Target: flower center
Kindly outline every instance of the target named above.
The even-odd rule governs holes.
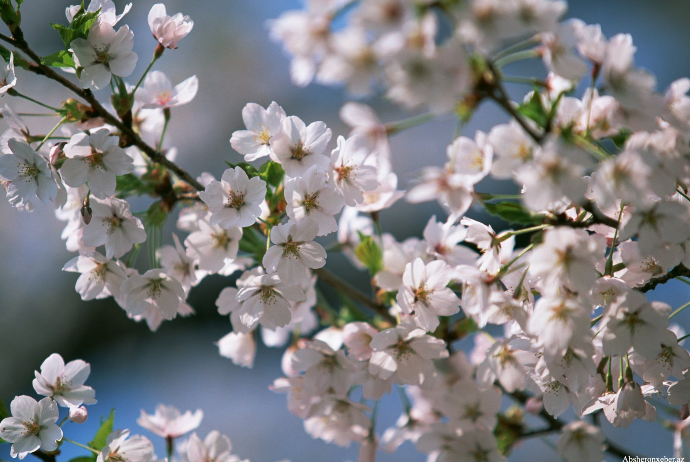
[[[306,213],[309,213],[314,210],[318,209],[319,205],[318,198],[319,194],[320,193],[316,192],[310,195],[307,195],[301,204],[306,209]]]
[[[226,205],[226,206],[230,208],[234,208],[238,210],[245,204],[244,198],[244,194],[239,193],[235,192],[230,188],[228,195],[228,199]]]
[[[105,278],[107,271],[107,263],[103,262],[96,262],[96,267],[92,270],[92,274],[94,277],[102,282],[105,282]]]
[[[101,44],[100,46],[96,45],[94,48],[95,54],[94,58],[94,62],[99,64],[108,65],[110,58],[111,60],[111,56],[109,53],[109,48],[107,44]]]
[[[430,295],[435,291],[427,289],[424,284],[420,284],[420,285],[417,289],[413,289],[412,291],[414,295],[414,299],[415,303],[419,301],[424,303],[428,303]]]
[[[290,240],[283,245],[283,256],[290,258],[299,258],[300,247],[299,242],[295,242],[290,239]]]
[[[162,283],[163,279],[159,278],[158,279],[154,279],[150,281],[148,288],[148,297],[155,300],[161,296],[163,286]]]
[[[124,220],[116,215],[114,215],[110,218],[104,220],[108,227],[108,230],[105,232],[109,235],[111,234],[116,230],[114,229],[120,228]]]
[[[227,250],[228,246],[231,241],[231,239],[224,230],[221,232],[216,234],[212,234],[211,236],[213,240],[213,247],[220,249]]]
[[[25,177],[32,178],[35,180],[39,177],[40,171],[37,166],[28,164],[23,164],[20,168],[19,177]]]
[[[291,159],[297,160],[301,160],[306,156],[310,154],[310,152],[304,148],[303,144],[300,140],[296,145],[292,146],[290,150],[291,154],[292,154]]]
[[[85,158],[85,161],[89,164],[90,168],[100,168],[105,170],[105,165],[103,161],[105,154],[104,152],[100,152],[93,148],[90,155]]]
[[[263,286],[260,291],[260,297],[263,304],[266,305],[274,304],[276,297],[275,292],[272,287],[268,286]]]
[[[26,428],[26,432],[29,434],[38,435],[38,434],[40,430],[40,426],[33,420],[27,422],[23,422],[24,427]]]
[[[352,166],[343,166],[339,167],[336,167],[335,170],[341,180],[345,180],[349,179],[353,168]]]
[[[256,130],[255,131],[255,141],[262,145],[269,145],[271,140],[272,136],[267,128],[262,125],[261,127],[262,127],[260,131]]]

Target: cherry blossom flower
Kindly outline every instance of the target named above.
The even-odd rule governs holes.
[[[134,71],[138,57],[132,50],[134,33],[126,25],[119,28],[116,33],[111,23],[103,22],[96,22],[92,27],[86,39],[78,38],[72,41],[70,45],[79,64],[83,69],[79,79],[82,87],[89,88],[102,89],[108,85],[112,76],[127,77]]]
[[[119,146],[119,137],[110,135],[109,129],[101,128],[93,132],[89,135],[82,133],[74,135],[63,149],[67,158],[60,170],[63,180],[68,186],[76,188],[86,183],[94,197],[101,199],[114,195],[116,187],[116,176],[133,172],[133,159],[124,152]]]
[[[198,79],[196,75],[188,78],[174,87],[168,78],[163,72],[157,71],[152,71],[146,77],[143,86],[139,88],[135,96],[137,101],[143,104],[143,108],[147,109],[160,108],[166,109],[183,105],[192,101],[196,95],[198,90]]]
[[[23,208],[27,207],[32,208],[36,198],[45,204],[54,201],[57,196],[57,186],[47,162],[42,156],[34,151],[27,142],[12,138],[7,141],[8,147],[11,153],[0,156],[0,179],[10,182],[6,186],[8,200],[16,207]]]
[[[233,331],[221,338],[217,343],[220,355],[227,358],[231,359],[234,364],[244,367],[252,368],[254,363],[256,352],[256,343],[253,332],[246,333]]]
[[[604,458],[605,438],[600,429],[583,421],[574,421],[565,426],[563,432],[558,441],[558,450],[560,455],[568,462],[576,462],[584,460],[595,462],[603,462]]]
[[[161,3],[153,5],[148,16],[148,24],[155,39],[165,48],[176,49],[179,41],[187,35],[192,30],[194,23],[187,15],[183,16],[180,12],[171,17],[167,15],[165,5]]]
[[[142,410],[137,422],[140,426],[163,438],[177,438],[197,428],[200,424],[203,417],[203,411],[199,409],[194,412],[186,411],[183,415],[176,407],[159,404],[156,408],[155,414],[151,415]]]
[[[319,171],[316,166],[312,166],[303,175],[288,180],[285,184],[284,195],[287,203],[286,212],[290,219],[296,222],[308,218],[314,220],[318,225],[318,236],[326,235],[339,229],[334,216],[342,209],[344,202],[342,195],[332,187],[326,184],[327,173]]]
[[[132,248],[133,244],[143,243],[146,239],[146,233],[140,220],[132,215],[127,201],[112,198],[103,200],[97,199],[91,199],[92,218],[90,223],[84,227],[83,242],[86,246],[93,247],[105,245],[107,259],[120,258]]]
[[[369,359],[374,352],[370,345],[372,339],[379,332],[367,322],[352,322],[347,324],[343,328],[343,341],[348,350],[348,355],[358,361],[365,361]]]
[[[173,234],[174,247],[169,245],[160,247],[157,251],[157,256],[162,266],[168,275],[179,281],[186,293],[187,293],[202,280],[206,273],[205,271],[196,268],[196,260],[187,256],[187,251],[182,245],[177,235]]]
[[[304,423],[305,431],[313,437],[341,446],[347,446],[353,441],[361,441],[369,434],[370,420],[365,413],[371,410],[366,406],[352,401],[346,398],[335,395],[328,395],[311,407]]]
[[[346,139],[342,136],[338,137],[336,149],[332,151],[330,163],[329,176],[331,184],[335,185],[343,194],[345,204],[353,206],[364,201],[363,192],[375,190],[379,185],[377,178],[377,172],[375,167],[366,163],[371,153],[365,139],[356,135]]]
[[[234,227],[244,227],[251,226],[261,214],[260,205],[266,194],[266,183],[258,177],[249,178],[243,169],[236,167],[225,170],[220,182],[214,180],[210,182],[204,191],[200,192],[200,197],[208,207],[211,213],[210,225],[218,225],[222,228],[227,229]]]
[[[85,10],[87,12],[95,12],[100,10],[97,21],[106,23],[114,27],[129,11],[132,7],[132,3],[125,5],[124,10],[120,15],[116,15],[116,7],[113,0],[91,0],[88,6]],[[67,20],[71,23],[74,17],[81,7],[81,5],[73,5],[66,8],[65,12]]]
[[[343,350],[336,351],[324,342],[319,340],[313,340],[303,348],[295,352],[293,359],[293,368],[299,372],[304,372],[304,385],[315,395],[321,396],[327,393],[331,393],[337,396],[345,396],[352,382],[352,375],[356,369],[354,363],[347,358]]]
[[[121,286],[126,277],[124,272],[117,262],[107,259],[99,253],[94,251],[86,251],[82,254],[72,259],[64,265],[63,271],[77,272],[81,274],[76,283],[75,289],[81,296],[83,300],[101,299],[112,296],[117,300],[121,298]]]
[[[97,458],[97,462],[153,462],[155,459],[153,444],[146,438],[137,434],[129,438],[130,431],[128,430],[118,430],[108,435],[105,446]]]
[[[141,275],[137,273],[129,276],[122,286],[122,291],[125,298],[125,309],[129,315],[134,316],[142,315],[151,307],[155,308],[165,320],[171,320],[177,315],[180,304],[184,302],[186,295],[179,281],[171,277],[159,269],[152,269]]]
[[[0,437],[12,444],[11,451],[11,457],[23,459],[27,454],[32,453],[39,449],[49,452],[54,451],[58,448],[58,443],[63,437],[62,429],[56,424],[59,414],[57,403],[51,399],[47,397],[38,402],[29,396],[16,396],[10,404],[12,417],[7,417],[0,422]]]
[[[239,246],[239,242],[243,235],[242,228],[234,227],[228,229],[224,229],[217,225],[213,226],[205,219],[198,220],[199,229],[188,236],[185,240],[185,245],[187,248],[187,255],[192,259],[198,262],[199,269],[206,271],[212,274],[218,272],[226,266],[226,262],[236,260]]]
[[[8,91],[16,85],[17,79],[15,74],[14,61],[14,54],[10,52],[9,63],[4,60],[4,58],[0,57],[0,95],[7,93]]]
[[[190,462],[241,462],[239,458],[231,453],[232,446],[229,438],[214,430],[208,434],[203,441],[198,437],[196,433],[192,433],[186,446],[186,459]]]
[[[452,268],[443,261],[435,261],[425,264],[421,258],[417,258],[412,262],[407,264],[403,276],[403,283],[398,292],[396,299],[402,311],[407,314],[413,315],[414,322],[423,329],[431,332],[435,331],[439,324],[438,316],[451,316],[459,311],[460,300],[448,286],[453,276]]]
[[[81,360],[75,360],[65,364],[63,358],[56,353],[49,356],[41,365],[41,372],[36,371],[33,386],[38,394],[54,399],[62,407],[77,407],[83,404],[92,404],[96,402],[94,390],[84,384],[90,373],[90,365]]]
[[[272,102],[266,109],[255,103],[249,103],[242,109],[242,115],[246,130],[242,130],[233,132],[230,142],[232,147],[238,152],[243,155],[246,161],[253,161],[272,154],[271,144],[271,140],[279,131],[283,120],[287,117],[284,110],[276,102]]]
[[[270,145],[273,155],[272,160],[279,162],[289,177],[297,177],[305,174],[308,168],[315,164],[319,170],[326,170],[329,163],[329,158],[323,154],[331,137],[331,131],[324,122],[314,122],[307,126],[302,120],[295,116],[289,116],[281,121],[280,131],[270,139]]]
[[[277,272],[282,282],[286,284],[296,284],[308,277],[307,269],[322,268],[326,262],[326,251],[321,245],[313,241],[318,233],[318,223],[308,218],[292,224],[283,224],[273,227],[271,231],[271,241],[274,245],[267,250],[262,262],[268,273]]]
[[[290,301],[300,301],[305,299],[304,292],[299,287],[286,285],[280,279],[278,275],[261,275],[252,279],[237,293],[236,302],[241,305],[238,309],[239,319],[242,324],[250,329],[259,323],[264,327],[271,329],[284,326],[289,323],[291,318]]]
[[[408,325],[403,324],[377,333],[372,340],[370,346],[375,351],[370,360],[369,367],[369,372],[383,379],[387,379],[395,374],[395,381],[406,384],[420,384],[431,374],[433,367],[431,360],[449,357],[449,353],[444,347],[444,341],[425,334],[424,330]]]

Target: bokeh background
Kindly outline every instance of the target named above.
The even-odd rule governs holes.
[[[244,369],[219,356],[215,342],[230,330],[228,319],[217,314],[214,301],[229,280],[211,276],[193,290],[189,302],[198,311],[194,317],[166,322],[155,335],[144,325],[134,323],[111,301],[82,302],[73,289],[77,275],[59,271],[71,257],[60,238],[63,223],[56,220],[50,207],[39,207],[32,213],[21,213],[0,197],[0,395],[8,405],[16,394],[34,394],[31,384],[33,372],[50,353],[59,352],[67,360],[81,358],[93,364],[89,384],[97,390],[98,404],[89,407],[90,420],[80,427],[69,423],[68,437],[88,442],[98,425],[99,417],[116,407],[116,427],[144,433],[155,441],[159,458],[164,456],[163,442],[137,427],[135,421],[142,408],[151,414],[158,403],[174,404],[182,410],[202,408],[206,415],[198,432],[202,437],[215,428],[232,438],[235,453],[256,462],[289,459],[293,462],[356,460],[356,446],[344,450],[310,438],[303,430],[301,420],[287,412],[285,396],[273,394],[267,387],[280,374],[281,351],[260,347],[254,369]],[[199,1],[167,0],[168,14],[181,11],[194,19],[194,29],[176,51],[168,51],[156,65],[176,83],[196,73],[200,80],[199,94],[191,104],[174,110],[166,141],[179,149],[178,162],[194,175],[206,170],[220,176],[226,161],[242,160],[227,143],[233,131],[243,128],[240,111],[247,101],[267,105],[273,100],[308,123],[323,119],[337,136],[348,132],[338,118],[338,110],[348,98],[342,89],[313,86],[302,89],[290,85],[287,58],[278,45],[268,39],[266,21],[301,5],[295,0],[211,0]],[[680,76],[690,75],[687,45],[690,41],[690,2],[673,0],[580,0],[571,3],[568,15],[601,25],[608,38],[619,32],[631,32],[638,48],[636,63],[656,73],[660,90]],[[453,117],[446,117],[395,136],[392,140],[394,167],[404,189],[423,165],[442,164],[455,127]],[[23,28],[29,42],[43,56],[58,50],[61,41],[48,23],[65,23],[64,10],[70,1],[26,0],[22,8]],[[634,451],[657,457],[672,455],[672,435],[659,426],[638,421],[625,431],[603,424],[608,436]],[[420,234],[432,212],[443,218],[444,214],[435,204],[412,205],[401,202],[381,215],[383,227],[399,239]],[[155,46],[145,19],[154,0],[135,0],[132,10],[122,22],[134,30],[139,63],[130,80],[135,81],[147,65]],[[58,85],[20,71],[18,90],[56,106],[70,95]],[[509,460],[561,460],[553,449],[553,440],[536,440],[517,446]],[[496,108],[486,103],[462,132],[471,137],[476,129],[485,130],[508,119]],[[689,300],[688,287],[674,281],[650,295],[676,307]],[[395,422],[401,410],[396,394],[383,400],[376,429],[380,432]],[[329,256],[329,267],[366,288],[367,276],[353,271],[345,259]],[[424,461],[408,442],[394,455],[380,453],[378,461]],[[379,98],[370,101],[385,122],[409,116]],[[20,111],[37,111],[37,106],[5,96],[1,101]],[[515,74],[523,72],[544,73],[538,62],[512,65]],[[33,118],[29,120],[33,133],[44,133],[55,122]],[[510,192],[510,185],[486,183],[483,190]],[[688,330],[690,326],[688,312],[675,319]],[[0,459],[9,459],[9,445],[0,446]],[[66,456],[81,454],[80,449],[64,446]],[[492,222],[476,209],[469,216]],[[525,88],[509,87],[516,97]],[[126,2],[116,1],[120,12]],[[169,243],[171,228],[164,239]]]

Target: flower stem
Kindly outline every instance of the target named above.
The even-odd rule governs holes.
[[[683,305],[669,315],[669,319],[671,319],[682,311],[689,306],[690,306],[690,302],[687,302],[687,303]]]
[[[65,441],[75,445],[84,449],[86,449],[97,455],[100,454],[100,451],[72,440],[67,438],[63,437],[63,441]]]
[[[399,132],[425,123],[434,119],[435,115],[431,113],[426,113],[420,115],[411,117],[397,122],[393,122],[385,125],[386,131],[389,135],[394,134]]]
[[[156,62],[159,57],[155,52],[151,61],[148,65],[144,72],[135,86],[130,95],[130,99],[131,97],[133,99],[136,92],[142,83],[155,62]]]
[[[59,113],[59,109],[56,108],[41,102],[23,94],[13,89],[7,93],[11,95],[12,96],[20,97],[22,98],[32,102],[43,107]]]
[[[67,120],[67,116],[63,116],[60,120],[50,131],[40,143],[36,149],[36,151],[39,151],[40,149],[56,130]]]
[[[168,459],[167,457],[168,462],[172,462],[172,458],[174,454],[174,438],[170,436],[169,435],[166,439],[167,453]]]
[[[540,42],[539,36],[535,35],[533,36],[509,46],[495,55],[493,59],[498,60],[504,57],[512,54],[525,48],[536,44]]]
[[[171,109],[168,108],[164,109],[164,125],[162,130],[161,135],[157,149],[160,152],[162,152],[163,141],[165,136],[170,118],[170,110]]]
[[[513,83],[523,84],[533,86],[538,86],[547,88],[548,84],[543,80],[538,79],[534,78],[528,78],[517,76],[501,76],[501,78],[504,82]]]
[[[506,232],[497,237],[498,242],[502,242],[516,235],[518,235],[532,232],[542,230],[551,226],[550,224],[542,224],[544,225],[533,226],[535,227],[524,228],[519,230]]]
[[[497,68],[501,68],[511,63],[522,60],[528,59],[535,58],[539,56],[539,52],[535,49],[530,49],[516,52],[502,57],[496,60],[494,64]]]

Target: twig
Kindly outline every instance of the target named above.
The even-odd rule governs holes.
[[[318,277],[319,279],[335,288],[354,300],[368,307],[392,323],[396,324],[396,319],[388,311],[386,306],[377,302],[361,292],[351,285],[324,268],[312,270]]]
[[[145,143],[135,131],[105,109],[89,89],[83,89],[49,67],[42,64],[40,56],[34,52],[23,38],[21,31],[18,27],[15,33],[16,39],[0,33],[0,40],[7,42],[28,55],[35,62],[29,63],[28,70],[36,74],[44,76],[59,83],[87,101],[92,107],[105,121],[119,129],[121,133],[125,135],[128,141],[135,145],[150,158],[153,162],[160,163],[172,171],[183,180],[199,191],[206,189],[190,174],[173,162],[169,161],[162,153]]]
[[[659,277],[653,278],[643,285],[634,289],[644,293],[654,289],[658,285],[663,284],[679,276],[690,276],[690,270],[682,264],[679,264],[667,273]]]

